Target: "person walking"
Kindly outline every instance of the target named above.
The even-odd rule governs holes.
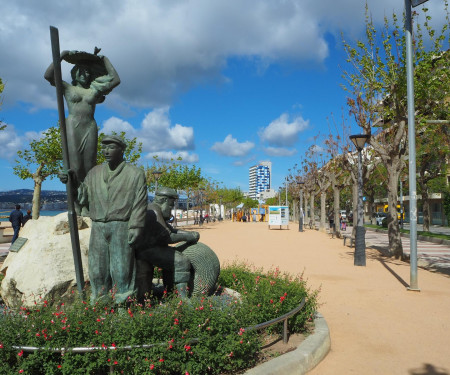
[[[23,224],[23,214],[21,210],[21,206],[17,204],[15,210],[11,212],[11,213],[9,217],[9,221],[11,222],[14,232],[13,238],[11,243],[14,243],[16,239],[17,239],[19,234],[20,228]]]
[[[31,219],[32,219],[31,210],[27,210],[27,216],[26,214],[23,218],[22,226],[24,226],[27,221]]]

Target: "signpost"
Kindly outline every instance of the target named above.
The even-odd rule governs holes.
[[[282,227],[283,226],[287,226],[288,228],[289,222],[289,210],[288,206],[269,206],[269,218],[268,222],[269,228],[274,225]]]

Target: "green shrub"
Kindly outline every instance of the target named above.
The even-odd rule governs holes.
[[[290,333],[305,331],[306,322],[312,318],[317,306],[317,291],[309,291],[302,277],[283,274],[277,269],[264,274],[261,270],[252,270],[246,265],[234,264],[221,270],[220,286],[233,289],[241,294],[241,299],[210,297],[191,298],[188,302],[175,296],[164,296],[161,301],[152,296],[142,305],[131,299],[126,306],[99,304],[92,306],[81,300],[70,306],[42,301],[33,309],[22,308],[18,311],[5,310],[0,318],[0,374],[96,374],[107,374],[112,370],[114,374],[206,374],[233,373],[252,366],[256,363],[261,346],[261,333],[247,330],[245,328],[277,317],[297,307],[303,297],[307,297],[307,304],[297,315],[289,320]],[[13,348],[13,346],[33,346],[43,348],[99,347],[105,349],[87,353],[64,352],[60,353],[43,350],[31,353]],[[140,346],[144,344],[155,344],[148,347],[141,347],[130,350],[121,350],[126,346]],[[271,332],[280,332],[281,324],[272,328]]]

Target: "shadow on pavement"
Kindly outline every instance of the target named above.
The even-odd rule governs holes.
[[[448,371],[447,370],[443,368],[439,368],[431,364],[425,363],[422,368],[417,369],[409,370],[409,374],[412,375],[450,375]]]

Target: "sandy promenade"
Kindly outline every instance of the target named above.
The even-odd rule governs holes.
[[[409,283],[410,275],[409,264],[382,257],[376,250],[367,249],[367,267],[353,267],[353,249],[343,246],[342,240],[329,238],[327,234],[312,230],[299,233],[297,225],[291,224],[289,230],[268,229],[267,223],[237,223],[227,222],[210,224],[198,229],[201,234],[201,241],[212,247],[223,264],[238,259],[267,269],[278,265],[282,271],[296,274],[303,272],[311,288],[320,288],[320,310],[329,325],[331,337],[331,350],[327,358],[309,373],[313,375],[370,374],[450,375],[450,277],[419,269],[418,280],[421,292],[406,291],[404,284]]]

